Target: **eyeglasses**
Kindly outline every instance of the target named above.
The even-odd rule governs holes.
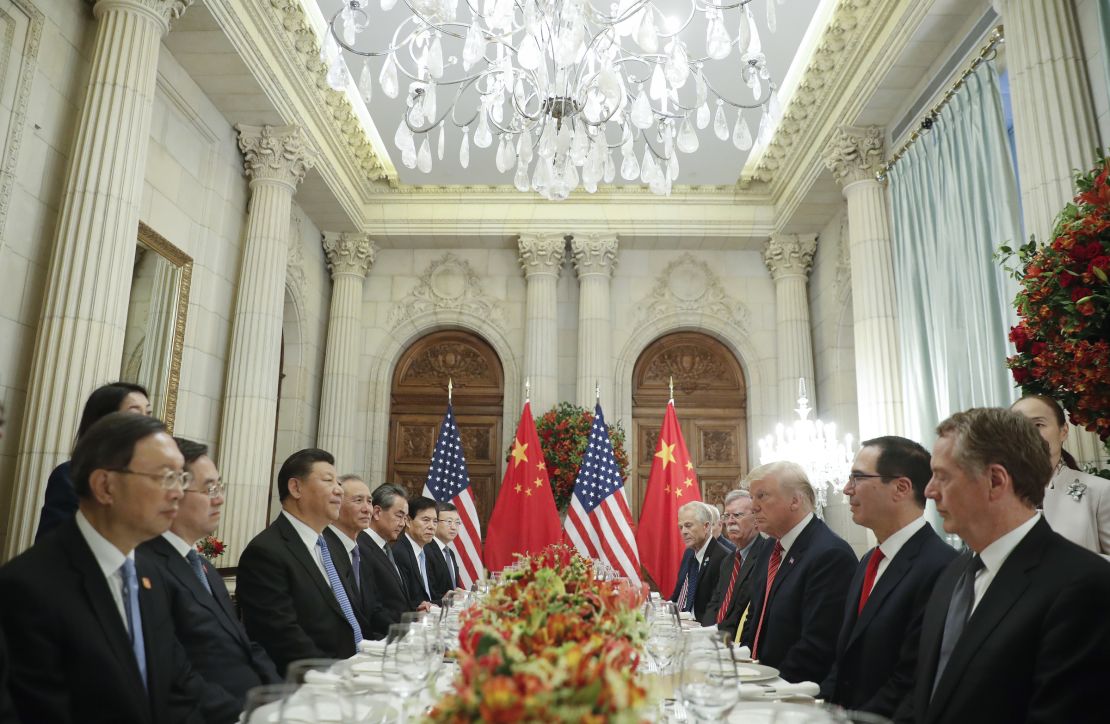
[[[461,525],[461,519],[439,519],[438,523],[444,524],[450,527],[457,527]]]
[[[753,514],[749,512],[750,513],[723,513],[721,517],[723,521],[734,520],[740,520]]]
[[[185,489],[184,493],[192,493],[205,494],[210,498],[215,498],[223,496],[226,488],[221,478],[201,489]]]
[[[110,471],[141,476],[158,482],[164,490],[169,490],[179,486],[183,490],[187,489],[190,484],[193,480],[192,474],[188,472],[168,471],[161,473],[147,473],[124,468],[118,469],[110,469]]]
[[[891,477],[879,474],[866,474],[853,471],[848,475],[848,482],[853,485],[858,485],[865,479],[874,478],[881,479]]]

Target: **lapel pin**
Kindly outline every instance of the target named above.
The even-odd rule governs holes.
[[[796,558],[792,557],[788,561],[790,565],[793,565],[795,563],[795,559]]]
[[[149,578],[144,575],[141,580],[142,587],[147,590],[151,590],[152,586],[151,582]]]

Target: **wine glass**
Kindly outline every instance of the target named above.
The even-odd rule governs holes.
[[[293,684],[270,684],[251,688],[246,692],[244,711],[240,719],[241,724],[269,724],[281,721],[282,710],[285,702],[300,688]]]
[[[689,636],[684,639],[679,656],[679,699],[688,716],[696,724],[723,721],[740,699],[740,677],[733,648],[724,636]]]
[[[402,723],[406,721],[408,705],[408,699],[426,688],[434,671],[434,648],[430,642],[431,636],[422,625],[402,623],[390,625],[386,641],[385,655],[383,661],[383,676],[401,699],[398,721]],[[438,659],[442,664],[442,655]]]

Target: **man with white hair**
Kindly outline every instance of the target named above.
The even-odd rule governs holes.
[[[729,553],[735,552],[735,546],[725,534],[721,508],[717,506],[702,502],[707,506],[712,517],[712,521],[711,534],[717,542],[724,546]]]
[[[678,604],[680,610],[693,613],[695,619],[700,620],[704,616],[707,605],[717,585],[721,562],[730,553],[712,537],[712,516],[709,506],[699,501],[691,501],[680,507],[677,514],[679,532],[686,547],[673,594],[670,600]]]
[[[753,658],[778,669],[782,678],[791,682],[811,681],[820,683],[831,669],[835,656],[835,648],[848,589],[857,561],[851,547],[814,515],[815,495],[803,469],[792,462],[775,462],[757,468],[750,473],[754,521],[761,532],[778,539],[758,565],[759,576],[754,583],[751,608],[740,640],[751,648]]]
[[[723,516],[725,531],[734,547],[734,552],[723,561],[719,576],[718,585],[701,621],[704,626],[716,626],[734,640],[743,613],[749,606],[753,582],[757,576],[756,562],[764,548],[774,544],[759,534],[752,519],[752,499],[748,490],[738,489],[729,492],[725,498],[725,511]]]

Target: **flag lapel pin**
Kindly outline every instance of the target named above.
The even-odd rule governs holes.
[[[151,590],[152,586],[151,582],[149,578],[144,575],[141,579],[141,584],[143,588],[147,590]]]

